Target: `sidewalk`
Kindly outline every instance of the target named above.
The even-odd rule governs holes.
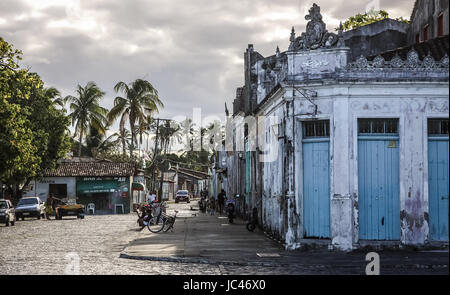
[[[229,224],[225,214],[212,216],[198,211],[191,211],[195,216],[180,215],[177,219],[173,232],[162,233],[154,234],[145,229],[139,234],[139,238],[135,240],[122,252],[121,257],[127,258],[183,262],[216,263],[222,262],[228,264],[252,264],[252,262],[264,262],[265,259],[255,260],[259,257],[255,253],[282,253],[284,251],[281,245],[269,239],[260,231],[251,232],[247,231],[243,220],[237,219],[233,224]]]
[[[247,231],[243,220],[237,219],[233,224],[229,224],[225,214],[212,216],[196,211],[185,211],[182,216],[176,220],[174,232],[154,234],[145,229],[139,233],[139,237],[128,245],[121,254],[122,258],[164,261],[201,263],[250,266],[285,266],[292,265],[319,268],[352,268],[360,270],[364,270],[367,263],[365,259],[366,254],[362,249],[348,253],[319,249],[304,251],[285,251],[282,245],[268,238],[261,230],[257,229],[253,232]],[[382,268],[415,268],[440,269],[441,273],[445,268],[448,274],[448,251],[413,251],[409,250],[395,251],[385,251],[379,252]]]

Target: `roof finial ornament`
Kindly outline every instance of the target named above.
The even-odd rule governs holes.
[[[290,52],[292,50],[294,50],[294,43],[296,39],[295,36],[295,30],[293,25],[290,36],[290,43],[289,48]]]
[[[339,47],[344,47],[345,45],[343,34],[343,28],[342,21],[341,21],[339,26],[338,33],[338,40],[336,46]]]
[[[294,26],[292,26],[290,38],[290,41],[293,42],[295,41],[295,31]]]
[[[226,102],[225,103],[225,111],[226,117],[229,117],[229,110],[228,110]]]

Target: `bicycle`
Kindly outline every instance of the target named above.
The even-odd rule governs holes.
[[[165,232],[169,231],[171,228],[173,232],[173,227],[176,220],[176,216],[179,211],[175,210],[175,215],[171,216],[169,215],[163,214],[163,219],[165,219],[165,228],[162,230]]]
[[[157,233],[161,231],[165,227],[165,223],[167,218],[164,217],[166,208],[165,202],[160,204],[144,205],[144,211],[141,216],[137,210],[137,213],[139,218],[138,221],[142,228],[147,226],[148,230],[153,233]],[[159,206],[159,210],[157,215],[153,215],[153,213]]]

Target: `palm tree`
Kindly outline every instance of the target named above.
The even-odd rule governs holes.
[[[79,136],[79,141],[78,156],[81,156],[81,150],[83,137],[85,137],[89,130],[90,125],[94,128],[102,135],[105,133],[105,127],[107,123],[106,117],[108,113],[108,110],[100,106],[99,102],[105,94],[94,82],[88,82],[84,88],[79,84],[76,91],[77,97],[69,95],[64,98],[64,100],[69,102],[71,112],[69,116],[72,122],[72,126],[75,125],[75,132],[74,136]]]
[[[127,147],[130,147],[131,143],[131,133],[128,129],[124,128],[123,130],[119,130],[119,133],[117,133],[117,139],[121,142],[122,150],[122,155],[125,155]]]
[[[166,154],[168,150],[169,150],[175,139],[177,139],[177,132],[179,131],[180,127],[176,122],[170,121],[166,121],[160,128],[159,134],[161,145],[161,150]]]
[[[194,124],[192,123],[192,119],[188,118],[187,118],[181,122],[180,123],[180,128],[178,132],[182,134],[182,135],[185,139],[185,150],[187,150],[188,151],[193,149],[193,141],[192,136],[194,133]]]
[[[210,123],[206,129],[206,131],[204,136],[206,140],[209,145],[208,152],[210,152],[215,153],[215,152],[219,147],[222,143],[223,140],[225,136],[225,132],[224,127],[221,123],[220,121],[215,121],[211,123]]]
[[[123,133],[126,119],[128,119],[130,127],[132,138],[130,149],[130,155],[133,156],[133,151],[136,140],[136,132],[135,127],[137,122],[139,126],[147,121],[147,117],[150,113],[159,111],[158,107],[164,107],[163,103],[159,99],[157,90],[153,87],[151,83],[142,79],[138,79],[128,85],[123,82],[118,82],[113,89],[117,92],[122,92],[126,95],[123,97],[117,96],[114,101],[114,106],[110,111],[108,115],[108,119],[110,122],[114,121],[117,117],[121,116],[120,125],[120,129]]]
[[[97,129],[90,126],[89,133],[86,138],[86,148],[90,156],[95,156],[98,154],[106,154],[115,151],[119,144],[121,140],[119,132],[113,133],[107,137],[106,133],[100,134]],[[109,130],[109,126],[105,126],[105,130]]]
[[[50,99],[55,106],[60,106],[63,110],[65,105],[65,101],[61,96],[61,95],[60,91],[53,87],[47,87],[49,88],[44,88],[44,96]]]

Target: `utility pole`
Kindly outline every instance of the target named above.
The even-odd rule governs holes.
[[[158,149],[159,129],[159,122],[162,121],[173,121],[169,119],[165,119],[157,118],[156,120],[157,122],[156,135],[154,153],[152,163],[153,172],[152,170],[151,191],[155,190],[155,176],[156,162],[155,164],[157,153],[158,153]],[[161,200],[162,188],[163,176],[163,172],[161,169],[161,180],[160,187],[157,199],[159,203]]]
[[[158,138],[159,122],[159,118],[157,118],[157,123],[156,134],[155,145],[153,157],[152,162],[152,166],[153,170],[152,172],[151,187],[151,191],[155,190],[154,189],[155,183],[155,167],[156,169],[155,161],[157,152]]]

